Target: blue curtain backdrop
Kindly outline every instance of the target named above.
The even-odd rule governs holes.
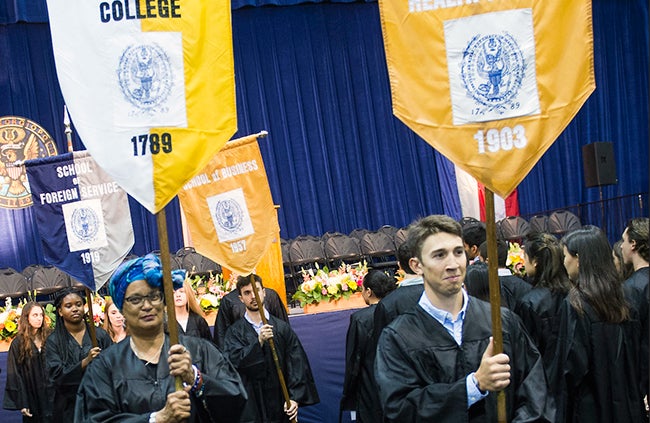
[[[327,231],[349,232],[357,227],[375,229],[385,224],[404,226],[419,216],[440,212],[461,218],[451,164],[392,115],[390,93],[377,2],[349,2],[251,1],[237,0],[233,2],[233,16],[239,137],[266,129],[270,135],[260,142],[274,200],[278,205],[282,238],[291,238],[301,234],[319,235]],[[598,200],[599,189],[584,187],[581,146],[596,141],[613,141],[619,182],[602,190],[605,199],[648,191],[648,3],[644,0],[593,0],[593,16],[597,89],[577,116],[519,187],[520,210],[523,215]],[[66,148],[63,120],[63,99],[57,82],[44,0],[0,0],[0,116],[17,115],[36,121],[54,137],[60,152]],[[37,229],[30,209],[18,210],[0,209],[0,267],[22,268],[43,261]],[[135,254],[143,254],[159,247],[155,218],[135,202],[131,201],[136,239]],[[173,252],[182,246],[179,206],[175,200],[167,208],[170,247]],[[607,225],[632,216],[635,204],[628,208],[606,211]],[[599,224],[601,217],[588,215],[582,221]],[[84,149],[82,141],[73,133],[75,149]]]

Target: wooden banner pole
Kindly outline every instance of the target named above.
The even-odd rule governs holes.
[[[279,361],[273,338],[268,339],[268,340],[274,361],[276,369],[287,408],[291,407],[290,398],[284,377]],[[268,324],[260,297],[257,288],[257,284],[251,272],[250,279],[256,301],[257,303],[260,316],[264,325]],[[297,419],[292,419],[290,423],[297,423]]]
[[[498,261],[494,199],[494,193],[486,187],[485,192],[486,226],[487,237],[488,257],[489,292],[491,308],[492,331],[493,339],[493,351],[495,355],[503,352],[503,341],[502,326],[500,310],[501,301],[500,292],[500,284],[498,274]],[[499,423],[506,423],[506,404],[505,391],[502,390],[497,393],[497,418]]]
[[[85,289],[86,298],[86,302],[88,306],[88,319],[89,323],[88,328],[93,348],[98,346],[98,344],[96,336],[96,332],[94,323],[93,302],[91,292],[87,286]]]
[[[166,218],[164,207],[156,214],[160,251],[160,259],[162,263],[163,271],[163,284],[167,315],[167,323],[170,341],[170,345],[174,345],[179,343],[179,339],[177,323],[175,314],[174,295],[174,291],[171,276],[171,265]],[[178,392],[183,389],[182,377],[178,376],[175,379],[175,388]]]

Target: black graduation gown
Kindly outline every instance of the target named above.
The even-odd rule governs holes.
[[[212,336],[207,321],[203,317],[191,310],[190,309],[186,329],[185,331],[180,324],[177,325],[178,329],[178,333],[188,336],[192,336],[202,338],[212,342]]]
[[[380,338],[377,353],[375,373],[386,421],[399,423],[434,422],[496,422],[496,394],[492,393],[467,409],[466,376],[478,369],[482,356],[492,334],[490,304],[470,296],[463,325],[462,345],[458,345],[454,339],[438,321],[418,306],[411,312],[398,317],[384,330]],[[547,386],[540,355],[520,323],[518,317],[507,309],[501,308],[504,352],[510,357],[511,382],[506,390],[507,422],[536,422],[553,421],[553,408],[546,404]]]
[[[239,372],[249,396],[240,423],[289,423],[288,416],[283,412],[284,400],[272,354],[268,342],[260,346],[257,333],[250,323],[244,318],[240,318],[228,328],[225,339],[225,352]],[[268,321],[273,327],[273,339],[290,398],[302,406],[315,404],[320,401],[307,356],[297,336],[287,323],[270,315]]]
[[[560,321],[560,309],[567,294],[558,292],[551,292],[548,288],[542,287],[535,287],[526,294],[517,304],[515,311],[521,319],[523,324],[531,338],[541,353],[547,375],[554,360],[559,329]]]
[[[639,350],[639,322],[635,318],[619,324],[601,322],[589,304],[583,303],[584,315],[579,315],[566,298],[562,306],[560,329],[555,363],[549,375],[549,383],[556,399],[558,422],[568,422],[603,423],[624,422],[628,423],[647,422],[638,382]]]
[[[518,302],[532,289],[532,285],[520,278],[514,275],[503,275],[499,277],[501,285],[501,290],[502,306],[514,311]]]
[[[350,317],[350,323],[346,338],[346,363],[341,410],[357,410],[357,421],[363,423],[373,423],[382,421],[381,406],[377,392],[377,387],[374,377],[374,360],[370,359],[375,355],[371,352],[374,311],[376,305],[371,305],[354,313]]]
[[[162,409],[166,403],[167,395],[175,391],[175,378],[170,376],[167,361],[170,344],[166,334],[158,365],[146,364],[135,355],[131,349],[129,337],[105,351],[89,365],[78,390],[75,412],[75,422],[148,422],[150,413]],[[229,423],[237,421],[246,397],[245,389],[237,372],[230,362],[212,343],[200,338],[179,335],[179,342],[189,350],[194,363],[202,373],[204,386],[202,399],[197,398],[194,393],[190,393],[191,405],[191,416],[188,423],[204,422]]]
[[[46,366],[49,385],[54,392],[52,409],[53,421],[62,422],[71,422],[74,412],[76,393],[84,372],[81,366],[81,362],[88,354],[93,345],[87,329],[82,340],[82,345],[79,345],[72,335],[65,330],[62,334],[55,330],[46,340]],[[103,350],[109,348],[114,343],[106,331],[99,327],[95,328],[98,346]],[[64,343],[65,351],[60,350],[58,340],[60,334],[65,337]]]
[[[379,302],[375,308],[373,328],[373,345],[376,346],[382,331],[386,327],[398,316],[410,311],[416,307],[424,290],[424,285],[421,283],[413,285],[399,287],[390,293]]]
[[[223,351],[224,347],[224,341],[228,327],[245,315],[246,308],[239,298],[239,292],[235,289],[224,296],[221,301],[215,322],[213,342]],[[285,307],[276,291],[270,288],[265,288],[266,294],[264,308],[272,315],[286,322],[290,322]]]
[[[19,335],[11,342],[7,358],[7,377],[3,405],[3,409],[14,410],[20,410],[28,407],[33,417],[22,416],[23,422],[48,423],[52,421],[50,406],[51,397],[48,391],[45,367],[45,354],[38,350],[35,344],[31,341],[32,356],[21,363],[18,362],[20,344],[23,336]]]
[[[642,395],[648,395],[649,371],[648,366],[650,330],[648,320],[648,312],[650,298],[649,285],[650,274],[648,266],[635,271],[625,282],[624,286],[627,298],[631,305],[637,309],[641,327],[641,356],[640,363],[641,387]]]

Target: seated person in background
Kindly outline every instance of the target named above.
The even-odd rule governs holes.
[[[171,345],[169,337],[164,330],[164,304],[162,268],[159,258],[153,254],[124,262],[109,280],[109,291],[114,302],[126,319],[129,335],[124,341],[114,345],[99,355],[87,370],[77,392],[75,422],[97,422],[104,421],[127,422],[211,422],[229,423],[238,421],[242,408],[247,396],[238,373],[232,365],[212,343],[200,338],[180,335],[178,344]],[[185,278],[185,270],[173,270],[172,279],[175,288],[180,288]],[[177,391],[175,387],[177,377],[183,381],[184,389]]]
[[[497,258],[498,274],[501,285],[501,290],[502,306],[509,308],[510,310],[514,310],[518,301],[527,293],[533,288],[529,283],[517,276],[513,275],[511,271],[507,268],[506,264],[508,256],[508,242],[497,238]],[[479,250],[481,251],[480,255],[485,257],[487,263],[487,240],[481,244]]]
[[[307,356],[296,334],[287,323],[271,315],[264,307],[264,290],[261,278],[257,275],[252,275],[256,285],[261,304],[256,301],[250,276],[239,276],[237,280],[237,290],[246,308],[245,315],[233,323],[227,330],[223,349],[241,375],[249,397],[240,420],[241,423],[256,423],[263,422],[274,423],[287,422],[297,418],[298,406],[317,404],[319,399]],[[273,342],[290,400],[289,406],[285,401],[273,355],[269,343],[270,338]],[[261,315],[262,311],[267,319],[267,324],[263,324]]]
[[[356,421],[365,423],[381,422],[383,418],[381,411],[374,374],[375,345],[372,341],[374,310],[376,305],[389,293],[397,287],[394,278],[379,270],[372,270],[364,277],[362,295],[368,307],[355,312],[350,317],[350,324],[347,332],[346,343],[346,366],[341,410],[356,410]]]
[[[215,322],[213,342],[223,351],[226,332],[229,326],[242,317],[246,311],[246,307],[239,298],[239,293],[236,288],[223,297],[221,301]],[[265,288],[266,297],[265,304],[265,308],[275,317],[289,323],[287,311],[277,292],[270,288]]]
[[[190,336],[200,337],[212,342],[212,336],[207,322],[189,281],[186,279],[183,283],[182,287],[174,291],[174,298],[175,312],[179,333]]]
[[[493,354],[490,305],[467,295],[462,288],[467,265],[460,224],[448,216],[434,215],[421,219],[409,227],[409,238],[412,243],[414,256],[411,260],[411,267],[424,277],[424,291],[417,306],[410,312],[397,317],[381,334],[376,354],[375,375],[386,422],[398,423],[413,422],[492,422],[497,420],[496,392],[505,390],[506,404],[506,421],[547,422],[553,421],[553,409],[546,404],[547,385],[540,355],[515,315],[507,309],[501,308],[504,353]]]

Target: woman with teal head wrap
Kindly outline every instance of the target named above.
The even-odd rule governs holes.
[[[158,257],[152,254],[128,261],[121,265],[111,278],[108,288],[113,301],[123,314],[129,334],[126,338],[103,352],[88,370],[78,389],[74,421],[93,422],[110,420],[121,421],[165,422],[169,421],[206,422],[238,422],[246,397],[246,392],[236,369],[210,341],[190,336],[179,336],[179,343],[172,345],[164,329],[165,313],[162,266]],[[174,270],[172,274],[174,289],[182,288],[185,277],[185,270]],[[176,390],[175,378],[180,378],[185,389]]]
[[[113,301],[121,312],[124,299],[127,288],[132,281],[145,280],[152,287],[162,289],[163,283],[163,277],[162,264],[159,258],[155,254],[151,253],[143,257],[130,260],[120,265],[111,278],[109,284],[109,293]],[[181,288],[185,279],[186,272],[183,268],[171,271],[174,290]]]

